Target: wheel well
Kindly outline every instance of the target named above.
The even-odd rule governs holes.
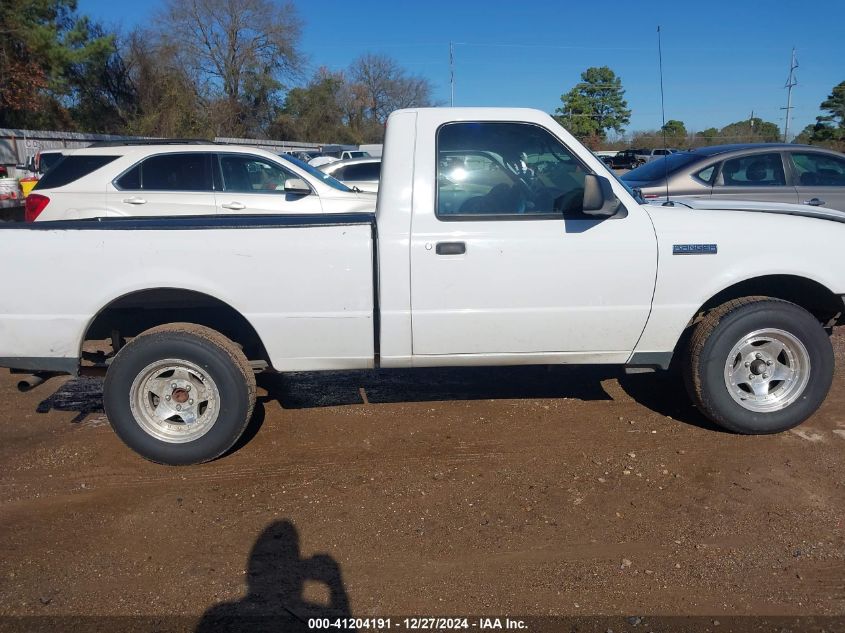
[[[805,309],[818,319],[823,326],[827,327],[843,323],[843,316],[845,309],[842,298],[823,285],[807,278],[793,275],[768,275],[739,282],[721,291],[712,297],[699,308],[683,332],[673,352],[672,363],[675,367],[682,358],[695,326],[709,311],[729,301],[745,297],[775,298],[791,302]]]
[[[843,299],[818,282],[802,277],[791,275],[770,275],[742,281],[723,290],[707,301],[697,312],[693,322],[706,312],[728,301],[744,297],[755,296],[776,298],[791,302],[802,307],[812,314],[824,325],[832,325],[843,318]]]
[[[193,323],[214,329],[241,346],[248,359],[270,361],[257,331],[239,312],[224,302],[199,292],[172,288],[158,288],[134,292],[114,300],[99,312],[89,326],[82,341],[97,341],[112,338],[114,331],[118,332],[121,339],[131,338],[152,327],[177,322]]]

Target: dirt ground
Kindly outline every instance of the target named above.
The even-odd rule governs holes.
[[[0,615],[185,615],[193,619],[277,609],[301,619],[323,612],[364,616],[473,614],[570,615],[845,615],[845,331],[834,336],[839,370],[825,407],[799,428],[776,436],[742,437],[715,429],[692,408],[671,378],[658,374],[626,375],[617,368],[544,367],[305,374],[266,378],[249,436],[233,453],[203,466],[174,468],[147,463],[128,450],[111,431],[101,409],[99,379],[54,379],[23,395],[16,391],[17,376],[0,373]]]

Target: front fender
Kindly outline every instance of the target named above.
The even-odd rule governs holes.
[[[652,217],[658,237],[658,274],[651,314],[634,352],[667,352],[673,350],[690,321],[707,302],[732,286],[775,275],[784,275],[810,280],[834,294],[845,294],[845,266],[837,254],[845,240],[845,224],[805,217],[754,213],[740,211],[691,209],[648,205],[647,210]],[[715,245],[715,252],[709,248],[674,249],[676,245]]]

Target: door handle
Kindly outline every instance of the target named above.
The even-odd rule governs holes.
[[[231,202],[220,205],[224,208],[231,210],[243,210],[247,206],[239,202]]]
[[[436,244],[436,254],[441,255],[458,255],[465,254],[466,250],[466,246],[465,242],[440,242]]]
[[[804,201],[804,205],[805,204],[812,206],[821,206],[825,204],[825,201],[815,197],[814,198],[807,200]]]
[[[134,196],[129,198],[123,199],[124,203],[135,205],[141,205],[146,203],[147,201],[140,197]]]

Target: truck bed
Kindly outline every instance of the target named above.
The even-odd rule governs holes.
[[[373,367],[376,350],[376,277],[374,273],[375,219],[370,213],[320,215],[117,218],[0,225],[0,251],[8,262],[19,262],[19,267],[0,278],[0,366],[32,370],[75,372],[85,336],[95,316],[116,300],[156,288],[197,293],[223,303],[240,313],[256,331],[274,369],[282,371]]]

